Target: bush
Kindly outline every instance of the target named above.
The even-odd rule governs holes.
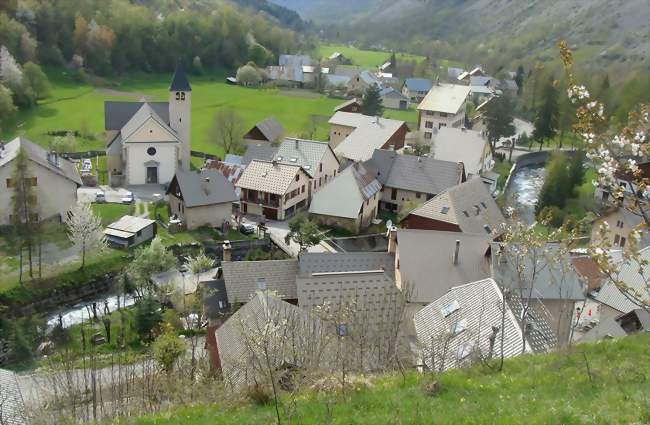
[[[185,351],[186,347],[183,341],[176,335],[170,332],[166,332],[155,341],[153,345],[153,356],[160,366],[162,370],[168,373],[172,371],[175,364]]]
[[[270,394],[264,387],[259,384],[254,384],[248,388],[247,395],[251,402],[259,406],[264,406],[270,404],[272,399]]]
[[[537,220],[540,222],[544,222],[553,227],[558,228],[562,226],[565,220],[566,214],[563,210],[556,206],[547,206],[540,211],[537,215]]]

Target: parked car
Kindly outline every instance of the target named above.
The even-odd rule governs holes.
[[[105,203],[106,201],[106,197],[104,192],[102,191],[97,191],[95,195],[95,202],[98,203]]]
[[[121,198],[121,203],[126,204],[130,204],[134,202],[134,196],[132,192],[127,192],[127,194]]]
[[[239,231],[243,234],[247,235],[254,234],[256,231],[256,226],[252,224],[248,223],[242,223],[239,227]]]

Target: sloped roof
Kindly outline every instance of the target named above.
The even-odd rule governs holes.
[[[148,104],[165,123],[169,123],[169,102],[134,102],[112,101],[104,101],[104,114],[105,130],[110,131],[120,131],[136,112],[140,110],[144,103]]]
[[[512,311],[508,308],[503,316],[503,296],[495,281],[489,278],[454,287],[442,296],[416,313],[414,317],[414,322],[418,340],[423,348],[422,357],[425,363],[431,370],[442,371],[464,366],[476,361],[475,353],[480,352],[483,357],[491,356],[497,358],[502,355],[507,358],[521,354],[523,335],[519,324]],[[489,341],[495,327],[498,331],[493,344]],[[454,329],[463,329],[456,333]]]
[[[345,56],[343,54],[337,51],[335,51],[327,58],[330,59],[334,59]]]
[[[330,74],[326,74],[325,78],[328,84],[334,86],[341,86],[346,85],[348,84],[351,77],[346,75]]]
[[[222,174],[230,183],[236,184],[244,169],[242,165],[231,164],[219,161],[211,161],[206,164],[206,169],[215,170]],[[239,189],[235,189],[236,194]]]
[[[367,84],[371,86],[376,84],[376,85],[381,87],[381,81],[377,78],[378,77],[369,71],[365,70],[362,70],[358,75],[361,80]]]
[[[134,234],[155,223],[156,221],[140,217],[125,215],[113,223],[107,226],[106,230],[115,230],[119,232],[123,232],[127,233]]]
[[[280,144],[273,158],[279,162],[290,164],[300,165],[309,175],[313,177],[319,166],[322,162],[326,154],[331,148],[327,142],[321,142],[317,141],[292,138],[287,138]]]
[[[408,98],[399,91],[395,89],[392,87],[386,87],[382,89],[381,89],[379,93],[381,97],[390,97],[403,99],[407,100]]]
[[[618,271],[614,278],[621,281],[628,287],[630,292],[635,291],[635,297],[650,302],[650,290],[647,282],[650,281],[650,266],[642,263],[650,261],[650,247],[646,247],[639,251],[642,264],[632,260],[620,260],[617,265]],[[608,279],[599,292],[596,300],[613,308],[623,313],[627,313],[644,306],[642,306],[619,290],[615,283]]]
[[[292,165],[259,160],[253,160],[246,168],[237,183],[237,187],[275,194],[280,195],[284,195],[295,178],[297,174],[305,172],[299,165]],[[304,176],[308,177],[306,172]]]
[[[448,78],[451,79],[457,79],[459,75],[463,74],[465,72],[464,69],[455,67],[448,67]]]
[[[361,106],[361,101],[357,98],[353,98],[351,99],[346,101],[338,105],[334,108],[334,111],[337,112],[342,109],[353,104],[359,104],[357,105]]]
[[[183,91],[187,92],[192,90],[186,74],[185,70],[183,66],[179,64],[176,68],[170,85],[169,90],[174,92],[179,91]]]
[[[262,334],[270,322],[278,325],[278,333],[284,338],[272,338],[270,342],[271,346],[267,359],[275,369],[287,364],[301,366],[303,358],[309,358],[311,353],[321,351],[322,347],[317,346],[321,339],[316,337],[320,332],[320,322],[303,309],[262,292],[256,292],[251,300],[233,314],[215,333],[224,379],[227,384],[239,390],[244,389],[249,385],[264,380],[264,376],[256,376],[261,370],[255,366],[254,356],[260,356],[260,347],[249,339]],[[292,341],[288,345],[285,341]]]
[[[355,161],[365,161],[371,158],[374,150],[383,147],[398,130],[407,124],[403,121],[395,120],[378,117],[367,116],[362,114],[338,111],[332,116],[328,122],[333,125],[339,125],[356,128],[335,148],[335,153],[339,156]]]
[[[427,92],[431,89],[433,85],[433,81],[429,79],[423,78],[407,78],[404,82],[404,86],[411,91],[423,92]]]
[[[272,142],[277,140],[281,137],[284,132],[283,126],[273,117],[269,117],[257,123],[253,128],[257,128],[264,136],[268,141]],[[250,129],[248,133],[249,133],[254,129]]]
[[[377,179],[387,187],[412,191],[435,195],[461,182],[463,175],[463,165],[454,162],[443,161],[429,157],[420,157],[412,155],[402,155],[393,151],[377,149],[373,153],[371,159],[364,164],[370,170],[374,172]]]
[[[600,319],[598,324],[584,334],[579,341],[580,343],[593,342],[603,339],[612,339],[626,336],[627,334],[620,325],[614,318],[607,316]]]
[[[20,149],[24,151],[28,159],[52,172],[65,178],[81,186],[82,182],[78,170],[72,162],[64,158],[57,156],[55,164],[48,159],[48,151],[28,140],[22,137],[18,137],[5,145],[0,158],[0,167],[5,166],[15,159]]]
[[[0,417],[3,421],[3,424],[12,425],[25,425],[27,415],[21,391],[15,373],[4,369],[0,369],[0,401]]]
[[[600,287],[602,281],[605,276],[591,256],[585,255],[580,256],[572,256],[571,259],[572,264],[578,274],[587,281],[590,288],[595,288]]]
[[[278,148],[274,146],[267,142],[261,141],[252,141],[247,144],[247,148],[245,154],[243,155],[241,163],[245,166],[249,164],[252,160],[259,160],[270,161],[274,158]]]
[[[437,111],[452,114],[456,114],[462,107],[470,93],[470,87],[461,85],[443,84],[436,85],[433,85],[423,100],[419,105],[417,109],[420,110]]]
[[[492,247],[492,276],[500,285],[520,294],[529,294],[532,284],[532,297],[543,301],[547,299],[552,300],[583,300],[585,288],[571,264],[568,255],[563,261],[557,262],[559,246],[551,242],[542,248],[531,248],[522,265],[515,265],[506,254],[499,255],[501,248],[498,242],[493,242]],[[523,266],[524,277],[520,279],[517,266]],[[530,274],[535,270],[535,278]]]
[[[448,127],[441,127],[434,136],[433,155],[436,159],[449,161],[462,162],[465,167],[465,171],[469,174],[478,175],[485,164],[483,164],[484,154],[488,147],[488,143],[478,131]]]
[[[223,275],[227,291],[228,299],[231,304],[238,302],[242,303],[247,301],[260,289],[259,286],[260,279],[264,279],[267,290],[276,292],[281,299],[293,299],[297,298],[295,278],[298,272],[298,260],[294,259],[287,260],[249,261],[240,261],[222,262]]]
[[[302,276],[308,276],[317,273],[328,273],[379,270],[383,270],[392,278],[394,278],[395,264],[395,255],[387,252],[347,252],[343,253],[304,253],[299,256],[299,274]]]
[[[307,55],[300,55],[284,54],[279,55],[278,64],[281,66],[296,66],[311,65],[311,58]]]
[[[364,202],[381,190],[381,184],[359,164],[353,164],[340,173],[322,189],[314,194],[309,210],[309,213],[330,216],[354,219],[358,217],[361,208]]]
[[[183,199],[186,207],[195,207],[234,202],[238,199],[235,193],[234,186],[221,172],[208,170],[198,172],[192,171],[179,171],[176,172],[175,178],[180,188]],[[166,191],[169,195],[170,190]],[[173,184],[168,187],[172,188]]]
[[[140,108],[127,122],[122,128],[120,132],[122,140],[128,142],[127,139],[147,122],[147,120],[152,119],[168,132],[170,136],[177,140],[179,139],[176,133],[157,113],[146,101]]]
[[[470,86],[485,86],[489,85],[493,78],[490,76],[484,76],[480,75],[482,76],[471,76],[470,79]]]
[[[497,236],[503,232],[506,221],[499,207],[490,194],[484,182],[479,178],[474,178],[452,187],[441,193],[414,210],[409,214],[458,225],[462,232],[479,234],[484,233],[493,236]]]
[[[413,301],[429,303],[437,299],[447,292],[452,287],[466,283],[488,278],[490,274],[489,267],[486,256],[489,246],[489,236],[482,234],[471,234],[455,232],[397,229],[397,236],[399,259],[399,266],[402,282],[407,282],[414,286]],[[456,246],[456,241],[460,241],[458,263],[454,264],[453,259]]]

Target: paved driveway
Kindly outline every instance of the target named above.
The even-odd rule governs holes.
[[[286,221],[281,221],[267,220],[266,225],[273,241],[278,245],[286,252],[295,257],[297,257],[299,253],[299,245],[292,241],[291,240],[288,246],[285,242],[285,236],[289,233],[288,222]],[[309,248],[307,251],[311,253],[314,252],[329,252],[327,245],[320,244]],[[245,218],[243,222],[249,223],[257,225],[257,222],[251,218]]]

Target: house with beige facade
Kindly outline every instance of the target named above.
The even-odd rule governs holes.
[[[280,163],[292,165],[299,165],[309,176],[311,180],[310,185],[310,196],[322,188],[337,175],[340,167],[340,163],[331,147],[328,143],[318,141],[293,138],[286,138],[279,146],[272,159]]]
[[[424,139],[428,140],[432,139],[435,132],[443,127],[450,127],[459,128],[465,126],[466,107],[466,103],[470,93],[470,87],[459,85],[437,83],[433,85],[423,100],[418,106],[418,128],[423,135]]]
[[[342,228],[357,234],[362,229],[367,228],[376,217],[381,189],[381,183],[359,163],[355,163],[345,169],[322,190],[314,194],[309,210],[310,215],[313,220],[325,225]]]
[[[404,145],[406,136],[408,132],[408,127],[404,121],[369,116],[357,113],[337,112],[327,121],[330,125],[329,142],[337,156],[355,162],[364,161],[370,159],[375,149],[387,149],[400,150]]]
[[[191,97],[191,87],[182,67],[178,67],[175,72],[169,90],[169,102],[137,102],[105,101],[104,106],[105,127],[107,138],[107,164],[111,185],[116,186],[125,185],[166,184],[171,181],[177,170],[189,170],[190,159]]]
[[[53,219],[57,221],[65,220],[68,212],[77,202],[77,189],[83,184],[78,171],[72,162],[44,149],[28,140],[19,137],[6,144],[0,144],[0,225],[9,225],[12,221],[12,200],[14,189],[19,182],[14,181],[15,161],[20,150],[28,158],[28,180],[23,182],[31,187],[36,196],[36,217],[32,217],[33,221]]]
[[[463,128],[442,127],[433,135],[433,145],[431,151],[432,156],[437,159],[442,160],[460,162],[464,164],[465,170],[468,176],[477,176],[484,172],[492,169],[494,165],[492,154],[489,143],[485,137],[479,132]]]
[[[298,210],[306,208],[309,202],[309,189],[311,178],[300,165],[287,164],[274,161],[253,160],[248,165],[235,186],[241,189],[240,201],[241,213],[261,216],[273,220],[283,220],[295,214]]]
[[[167,191],[169,198],[169,206],[170,214],[178,217],[189,231],[202,226],[220,227],[231,218],[233,203],[238,200],[233,184],[220,172],[212,170],[202,171],[179,171],[172,180]]]
[[[365,162],[364,166],[373,174],[382,185],[381,197],[379,207],[394,212],[402,212],[405,206],[411,209],[415,205],[423,203],[449,188],[465,181],[466,177],[462,163],[438,160],[430,157],[420,157],[413,155],[403,155],[393,151],[376,149],[372,155],[371,159]]]
[[[593,222],[591,237],[592,242],[598,245],[602,243],[602,237],[600,233],[600,227],[605,224],[607,225],[606,238],[607,243],[615,249],[620,248],[624,248],[630,239],[632,231],[636,229],[643,222],[643,218],[631,212],[625,208],[616,208],[607,212]],[[648,232],[641,232],[645,235],[639,241],[640,247],[645,247],[650,245],[650,237],[648,237]]]

